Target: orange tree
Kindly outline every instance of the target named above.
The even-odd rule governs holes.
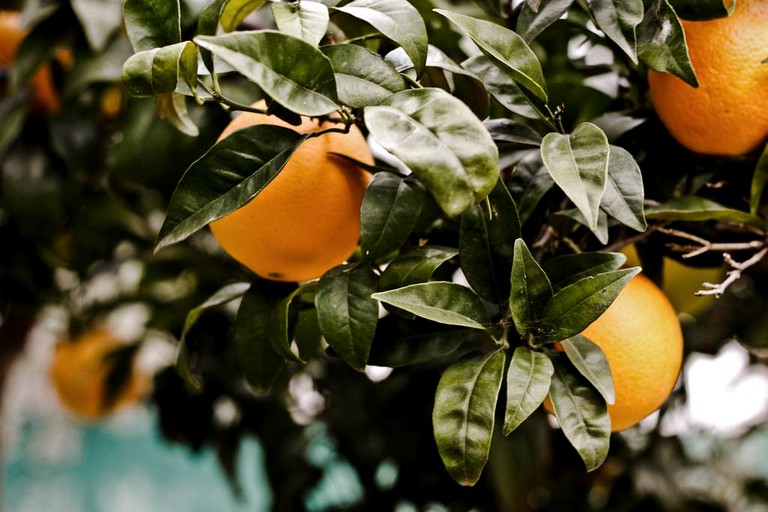
[[[604,502],[629,509],[684,507],[700,498],[684,495],[670,504],[663,489],[630,499],[624,491],[636,474],[632,461],[650,461],[668,446],[654,434],[641,449],[612,434],[608,403],[615,399],[609,361],[587,331],[638,273],[618,250],[634,243],[647,276],[658,282],[669,257],[697,266],[729,265],[722,283],[702,283],[698,292],[740,305],[711,315],[686,331],[688,350],[714,351],[726,337],[737,334],[751,347],[761,326],[748,315],[766,301],[758,286],[750,289],[749,308],[728,293],[732,283],[764,283],[766,224],[761,198],[768,175],[768,159],[758,147],[738,156],[712,157],[683,147],[660,124],[648,91],[648,69],[694,88],[699,83],[683,27],[725,19],[758,0],[740,0],[726,7],[720,0],[529,0],[438,5],[428,0],[354,0],[347,2],[216,0],[210,3],[163,0],[127,0],[121,9],[105,8],[106,18],[89,15],[84,1],[27,8],[30,32],[20,47],[3,109],[2,243],[16,249],[4,255],[2,300],[9,305],[8,316],[53,302],[67,306],[76,331],[122,303],[142,302],[151,312],[146,331],[179,340],[176,365],[156,375],[154,397],[166,438],[198,447],[210,443],[219,448],[224,469],[232,474],[239,437],[253,432],[263,440],[276,509],[302,508],[321,471],[304,455],[321,424],[364,487],[357,503],[364,508],[439,502],[464,508],[588,509],[597,497],[578,492],[579,484],[608,490]],[[359,249],[315,279],[279,283],[251,272],[220,251],[206,228],[260,200],[290,167],[303,167],[311,190],[313,173],[329,172],[322,159],[341,161],[373,174],[359,206]],[[26,112],[24,83],[59,44],[71,48],[76,66],[62,78],[62,112],[46,119]],[[376,147],[374,164],[341,148],[323,157],[301,159],[302,148],[325,136],[359,131]],[[82,292],[99,275],[119,274],[131,264],[143,270],[136,282],[100,301]],[[232,111],[278,116],[282,123],[249,125],[217,141]],[[311,196],[281,207],[311,225],[326,219]],[[285,216],[265,210],[257,221],[262,229],[300,234]],[[324,407],[308,410],[296,388],[308,378]],[[549,397],[561,430],[551,430],[539,405]],[[763,89],[768,86],[766,64],[744,63]],[[268,242],[249,238],[248,222],[241,221],[243,245],[257,253]],[[224,422],[215,412],[224,399],[235,404],[236,418]],[[768,46],[756,36],[745,53],[768,59]],[[378,366],[395,370],[378,384],[361,372]],[[122,86],[124,110],[103,108]],[[297,129],[307,118],[318,119],[319,132]],[[655,368],[661,349],[639,363]],[[386,483],[380,474],[393,466],[397,477]],[[760,101],[743,94],[743,106]]]

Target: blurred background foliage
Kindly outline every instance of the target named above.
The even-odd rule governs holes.
[[[248,511],[248,472],[238,471],[238,451],[256,438],[261,446],[266,477],[274,510],[324,509],[396,510],[600,510],[623,511],[661,510],[768,511],[768,396],[763,361],[768,347],[768,266],[756,264],[718,300],[691,297],[709,277],[691,271],[723,272],[718,253],[685,260],[667,246],[669,237],[657,231],[638,238],[634,246],[647,274],[685,284],[667,286],[683,295],[678,302],[686,337],[686,377],[662,412],[629,431],[614,435],[608,460],[599,470],[586,474],[582,461],[542,411],[511,435],[494,440],[488,468],[475,488],[461,488],[449,478],[435,449],[430,418],[435,389],[445,362],[437,361],[394,370],[371,369],[364,377],[332,357],[282,372],[271,394],[256,395],[241,384],[231,333],[235,310],[226,305],[206,311],[188,335],[196,369],[205,381],[202,392],[192,392],[177,374],[171,357],[152,364],[153,392],[145,398],[165,441],[196,453],[214,452],[234,495],[241,491]],[[206,231],[155,254],[152,247],[173,189],[185,169],[211,145],[231,117],[215,105],[187,105],[201,133],[195,138],[181,133],[157,116],[154,101],[129,98],[120,81],[122,64],[132,53],[122,28],[120,0],[31,0],[0,3],[2,10],[20,10],[30,30],[14,61],[0,67],[0,322],[0,380],[5,378],[34,326],[55,311],[54,340],[75,337],[110,319],[127,317],[126,341],[141,350],[125,352],[125,358],[160,347],[173,348],[181,333],[187,312],[227,283],[250,278],[243,268],[222,253]],[[592,119],[635,155],[644,173],[646,196],[659,200],[691,192],[743,210],[756,159],[703,157],[685,150],[668,135],[649,107],[644,73],[595,31],[584,31],[585,20],[570,18],[557,21],[532,44],[543,64],[553,104],[563,105],[566,130]],[[49,66],[59,107],[45,112],[34,106],[31,87],[13,85],[16,75]],[[414,2],[428,21],[431,42],[463,60],[463,44],[444,19],[431,13],[432,2]],[[349,498],[335,502],[318,498],[317,491],[329,464],[343,464]],[[509,25],[517,14],[508,4],[453,2],[444,7],[474,15],[505,16]],[[746,236],[707,222],[675,226],[706,238],[739,241]],[[184,30],[191,30],[205,1],[181,0]],[[431,226],[430,240],[456,246],[457,225]],[[533,213],[528,230],[564,221],[549,217],[546,199]],[[586,250],[605,248],[586,230],[574,230],[573,242]],[[252,98],[253,86],[233,80],[225,85],[233,97]],[[517,147],[502,148],[502,162],[517,163]],[[723,376],[721,388],[702,386],[713,374]],[[396,320],[382,323],[380,337],[399,328]],[[697,381],[692,360],[712,372]],[[624,240],[634,235],[617,229],[611,240]],[[5,405],[3,422],[19,413]],[[704,400],[710,416],[693,408]],[[440,271],[449,274],[458,267],[451,262]]]

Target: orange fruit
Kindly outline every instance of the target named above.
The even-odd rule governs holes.
[[[349,161],[332,153],[340,153],[367,164],[373,164],[373,157],[364,137],[353,125],[349,133],[330,133],[308,139],[298,147],[278,176],[254,199],[241,208],[211,223],[211,229],[222,248],[238,261],[262,277],[280,281],[304,281],[316,278],[347,259],[356,249],[360,234],[360,206],[371,175]],[[340,125],[329,121],[321,123],[315,118],[303,118],[300,126],[294,127],[274,116],[245,112],[236,117],[225,129],[219,140],[239,129],[258,124],[265,124],[286,127],[302,133],[309,133]],[[264,101],[253,104],[257,108],[265,108]]]
[[[101,419],[123,406],[138,401],[149,391],[149,377],[142,373],[134,366],[130,378],[112,401],[107,400],[106,381],[115,363],[110,357],[111,353],[124,345],[111,333],[105,329],[94,329],[75,339],[57,344],[50,369],[50,378],[60,402],[67,411],[82,419],[94,421]]]
[[[52,70],[49,65],[44,65],[37,70],[30,80],[29,85],[32,91],[32,95],[30,99],[30,108],[33,113],[42,114],[54,114],[58,112],[61,106],[59,94],[54,85]],[[21,14],[16,11],[0,11],[0,69],[6,68],[6,73],[14,61],[19,46],[26,35],[26,31],[22,26]]]
[[[610,365],[615,391],[615,403],[608,406],[612,432],[622,430],[634,425],[659,408],[667,399],[674,387],[682,364],[683,340],[681,329],[675,310],[661,290],[651,281],[643,275],[637,275],[628,283],[608,309],[582,333],[602,349]],[[548,399],[544,406],[552,413],[552,407]]]
[[[762,63],[768,56],[768,3],[764,0],[738,0],[730,17],[705,21],[682,21],[691,61],[699,79],[699,88],[693,88],[673,75],[650,71],[648,77],[651,97],[656,112],[673,137],[690,150],[707,154],[732,156],[748,154],[768,140],[768,65]]]

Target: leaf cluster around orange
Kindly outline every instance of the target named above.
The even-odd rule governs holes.
[[[50,65],[42,65],[35,73],[30,80],[29,85],[32,91],[32,95],[30,99],[30,108],[33,113],[44,115],[55,114],[61,109],[61,100],[59,94],[54,85],[53,74]],[[15,60],[17,51],[27,32],[22,25],[21,13],[14,11],[0,11],[0,69],[4,68],[9,69]]]
[[[683,349],[683,336],[676,312],[664,294],[650,279],[639,273],[628,283],[608,309],[582,333],[603,350],[609,364],[615,391],[615,403],[608,406],[612,432],[623,430],[636,424],[659,408],[667,400],[675,385],[682,365]],[[544,407],[552,413],[552,404],[547,400]]]
[[[768,3],[764,0],[737,0],[730,16],[706,21],[682,21],[691,61],[699,81],[699,88],[694,88],[671,74],[650,71],[648,77],[651,96],[654,107],[662,122],[677,141],[690,150],[705,154],[735,156],[750,153],[766,142],[768,135],[768,67],[764,62],[768,56]]]
[[[108,396],[107,380],[116,362],[109,356],[123,345],[108,329],[99,328],[87,332],[77,338],[59,343],[56,347],[50,369],[50,378],[60,402],[64,408],[78,418],[89,421],[97,421],[106,417],[111,413],[129,404],[139,401],[151,389],[149,376],[140,371],[134,364],[131,369],[131,374],[122,388],[118,390],[112,401]]]
[[[215,238],[227,253],[261,277],[281,281],[305,281],[319,277],[328,270],[342,263],[352,255],[358,244],[360,233],[360,210],[364,193],[371,175],[335,152],[369,165],[373,164],[372,154],[362,133],[353,125],[348,133],[329,133],[308,139],[298,147],[281,172],[251,201],[241,208],[211,223],[210,227]],[[238,115],[224,130],[219,140],[240,129],[259,124],[282,126],[304,134],[340,126],[333,122],[304,117],[300,126],[292,126],[276,117],[252,112],[245,112]],[[254,108],[266,109],[266,104],[262,101],[254,104]]]

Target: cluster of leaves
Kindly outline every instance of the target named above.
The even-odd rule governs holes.
[[[357,371],[369,364],[397,367],[450,358],[437,389],[433,414],[434,437],[445,466],[456,481],[467,486],[476,483],[488,458],[499,392],[506,379],[505,435],[511,432],[549,396],[564,432],[591,471],[601,465],[608,451],[610,427],[606,404],[614,400],[610,371],[601,350],[579,333],[602,313],[639,269],[622,269],[623,255],[601,251],[562,255],[578,247],[570,237],[584,230],[604,245],[627,229],[643,233],[649,220],[658,222],[727,221],[762,230],[766,221],[756,215],[764,181],[755,173],[751,212],[743,212],[694,195],[676,197],[646,210],[643,174],[633,153],[613,142],[637,126],[630,117],[612,113],[586,120],[563,115],[572,105],[553,106],[536,42],[555,24],[576,26],[585,38],[582,43],[612,47],[627,75],[648,66],[696,84],[678,16],[700,19],[728,15],[720,1],[527,1],[516,5],[486,6],[494,21],[399,0],[359,0],[330,4],[311,1],[271,3],[270,29],[239,30],[266,1],[215,0],[203,9],[191,40],[182,39],[180,3],[172,0],[127,0],[124,11],[127,33],[135,52],[123,65],[123,82],[134,97],[155,97],[160,115],[188,135],[198,131],[187,110],[187,98],[236,110],[254,110],[228,97],[225,80],[234,75],[250,80],[268,101],[268,112],[295,123],[299,116],[330,116],[342,125],[357,124],[402,165],[377,167],[361,208],[361,253],[316,281],[295,285],[269,285],[257,278],[227,285],[189,313],[181,340],[178,369],[195,389],[203,386],[185,336],[205,310],[241,299],[233,331],[239,366],[252,389],[267,391],[288,361],[303,364],[322,355],[324,346]],[[176,187],[157,239],[157,250],[179,242],[252,200],[280,172],[296,148],[308,137],[283,128],[260,126],[243,129],[214,145],[188,168]],[[468,58],[451,42],[460,36],[472,47]],[[460,269],[466,284],[451,278]]]

